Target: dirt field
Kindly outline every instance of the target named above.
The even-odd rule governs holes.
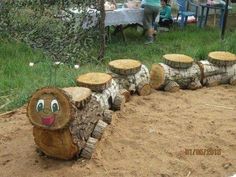
[[[121,112],[117,112],[111,125],[106,129],[105,134],[99,143],[91,160],[65,161],[50,159],[38,155],[35,151],[35,146],[32,135],[32,128],[25,115],[25,108],[20,109],[12,115],[4,116],[0,117],[0,177],[85,177],[89,176],[94,177],[181,177],[228,177],[236,173],[236,87],[228,86],[220,86],[212,88],[204,88],[197,91],[181,91],[177,93],[169,93],[153,91],[151,95],[143,97],[134,96],[130,102],[126,104],[125,110]],[[205,155],[188,155],[187,153],[195,150],[199,153],[199,149],[206,149],[208,148],[217,149],[222,155],[210,155],[205,152]]]

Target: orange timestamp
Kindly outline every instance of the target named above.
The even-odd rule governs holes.
[[[218,148],[206,148],[200,149],[202,148],[199,148],[195,149],[185,149],[185,155],[221,155],[221,152],[222,150]]]

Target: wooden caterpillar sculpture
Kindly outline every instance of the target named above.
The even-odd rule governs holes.
[[[44,154],[61,159],[70,159],[77,157],[91,158],[93,152],[97,141],[101,138],[106,125],[111,123],[112,117],[112,111],[108,109],[120,110],[124,107],[125,98],[127,102],[131,92],[136,92],[141,95],[148,95],[151,91],[151,86],[156,89],[163,89],[166,91],[176,91],[180,88],[187,89],[197,89],[203,86],[211,86],[228,83],[236,86],[236,56],[228,52],[211,52],[208,56],[209,61],[201,61],[194,63],[192,58],[185,55],[177,54],[169,54],[162,56],[165,63],[153,64],[149,77],[148,69],[138,61],[129,59],[115,60],[109,63],[110,74],[102,73],[89,73],[82,75],[77,78],[77,82],[81,87],[72,87],[61,89],[53,87],[45,87],[38,90],[34,93],[29,101],[27,109],[27,115],[33,126],[33,134],[35,142],[38,147]]]
[[[195,63],[191,57],[185,55],[179,54],[168,54],[163,56],[164,62],[165,63],[153,64],[150,73],[150,82],[151,86],[155,89],[161,89],[167,91],[173,92],[179,90],[179,88],[186,89],[190,89],[194,90],[202,87],[203,86],[214,86],[214,85],[230,83],[230,84],[235,85],[236,83],[236,57],[233,53],[219,51],[209,53],[208,58],[209,61],[206,60],[197,62]]]
[[[35,143],[42,152],[48,156],[63,159],[70,159],[77,157],[91,158],[93,150],[94,150],[97,140],[101,138],[103,132],[108,123],[110,123],[112,115],[102,109],[98,101],[92,97],[92,93],[90,89],[81,87],[71,87],[62,89],[51,87],[46,87],[38,90],[34,93],[29,101],[27,109],[27,115],[33,126],[33,134]]]

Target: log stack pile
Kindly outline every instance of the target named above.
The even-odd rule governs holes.
[[[91,158],[93,150],[94,150],[97,140],[100,139],[106,126],[111,118],[111,115],[106,113],[101,107],[99,102],[92,97],[92,93],[90,89],[81,87],[71,87],[62,89],[51,87],[46,87],[38,90],[34,93],[29,101],[27,109],[27,115],[33,126],[33,134],[35,142],[39,149],[41,151],[48,156],[66,160],[81,156],[85,158]]]
[[[210,52],[208,55],[208,62],[207,60],[199,61],[199,66],[201,70],[201,81],[203,85],[208,86],[215,86],[221,84],[227,84],[236,85],[236,55],[233,54],[229,52],[220,51],[216,51],[214,52]]]
[[[150,82],[151,86],[155,89],[161,89],[167,91],[174,92],[179,90],[179,88],[186,89],[190,89],[194,90],[202,87],[201,82],[200,84],[201,75],[201,71],[199,67],[196,63],[194,63],[192,58],[188,56],[181,54],[167,54],[163,56],[164,63],[154,64],[152,66],[150,73]]]
[[[105,73],[101,73],[96,72],[92,73],[88,73],[81,75],[77,78],[77,82],[79,86],[87,87],[93,91],[92,96],[96,98],[96,99],[100,104],[103,109],[121,110],[124,106],[125,100],[124,96],[120,94],[119,89],[119,85],[113,80],[111,75]]]
[[[140,95],[144,96],[145,95],[149,95],[151,91],[151,87],[149,83],[150,79],[149,72],[148,68],[140,62],[136,60],[130,59],[120,59],[118,60],[114,60],[110,62],[108,66],[109,70],[109,74],[111,74],[113,78],[119,86],[120,89],[122,93],[121,94],[125,95],[126,99],[127,102],[129,98],[129,95],[135,92],[136,92]]]

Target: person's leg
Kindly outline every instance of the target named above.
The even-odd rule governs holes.
[[[143,24],[144,30],[148,31],[146,32],[147,38],[147,42],[145,43],[152,43],[153,41],[153,33],[154,31],[152,26],[153,24],[153,16],[152,7],[150,6],[145,5],[144,10],[144,17]]]

